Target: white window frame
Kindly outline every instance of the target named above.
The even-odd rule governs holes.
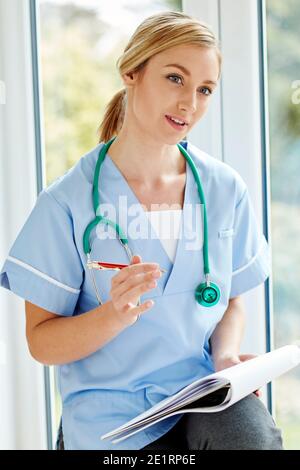
[[[30,0],[0,0],[0,79],[5,89],[5,103],[0,105],[0,185],[1,189],[0,208],[0,217],[2,221],[0,235],[0,262],[2,266],[13,241],[24,223],[35,203],[38,191],[37,180],[36,141],[31,51]],[[25,333],[25,322],[24,301],[1,287],[0,292],[0,343],[3,357],[0,361],[0,449],[14,450],[47,449],[48,445],[46,411],[45,400],[46,402],[44,367],[32,359],[28,350]]]
[[[265,33],[265,5],[263,0],[183,0],[183,11],[209,24],[220,41],[223,59],[222,74],[218,88],[207,114],[191,132],[188,138],[205,151],[236,169],[247,184],[258,221],[270,245],[270,198],[269,183],[270,179],[269,168],[268,121],[266,83],[266,54],[264,41]],[[272,301],[271,293],[272,273],[265,285],[261,285],[243,295],[247,312],[247,324],[245,336],[241,348],[242,352],[248,352],[259,354],[269,351],[273,346]],[[273,414],[273,391],[270,385],[263,388],[263,400]],[[233,22],[233,15],[240,20]]]

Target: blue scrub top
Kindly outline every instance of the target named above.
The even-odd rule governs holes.
[[[200,205],[197,187],[190,166],[186,165],[187,170],[181,233],[173,265],[164,249],[139,201],[108,153],[101,167],[99,185],[101,213],[120,223],[129,236],[129,244],[134,254],[141,254],[143,262],[158,262],[167,272],[157,281],[157,287],[141,296],[141,300],[154,299],[155,305],[133,325],[127,328],[96,352],[78,361],[55,366],[63,405],[62,417],[65,449],[140,449],[163,435],[175,425],[182,415],[171,416],[116,444],[108,440],[101,440],[100,436],[125,423],[195,380],[214,372],[209,341],[210,336],[226,310],[229,299],[244,293],[265,281],[270,271],[270,249],[256,219],[245,182],[233,168],[209,155],[187,141],[181,141],[198,169],[206,199],[211,279],[220,287],[221,295],[219,304],[208,308],[197,304],[194,295],[196,286],[204,280],[203,272],[202,227],[194,209]],[[0,284],[30,302],[58,315],[67,316],[79,315],[95,308],[98,304],[87,269],[82,240],[85,228],[94,217],[92,201],[92,188],[95,165],[103,142],[101,142],[68,171],[40,193],[33,209],[12,246],[0,274]],[[92,259],[111,262],[128,263],[127,255],[117,239],[100,224],[91,235]],[[96,277],[102,301],[107,302],[114,271],[96,271]]]

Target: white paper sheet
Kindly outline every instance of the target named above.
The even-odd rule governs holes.
[[[200,379],[187,386],[172,396],[165,399],[155,405],[145,412],[119,427],[101,436],[101,440],[111,438],[116,438],[111,443],[117,443],[158,422],[171,416],[188,412],[217,412],[227,408],[246,396],[265,385],[275,378],[295,367],[300,363],[300,348],[295,345],[288,345],[249,360],[210,375]],[[195,408],[181,409],[189,403],[195,402],[204,396],[208,396],[217,390],[224,390],[224,397],[221,403],[213,406],[199,406],[200,403],[195,404]]]

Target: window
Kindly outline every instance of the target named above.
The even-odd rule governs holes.
[[[299,288],[300,270],[300,255],[299,232],[300,204],[299,180],[300,176],[300,136],[299,132],[300,114],[300,80],[299,49],[300,33],[299,28],[300,16],[299,1],[289,0],[282,2],[275,0],[266,0],[267,53],[268,65],[268,90],[270,139],[271,214],[273,261],[274,348],[299,340],[300,322],[300,292]],[[300,386],[300,369],[296,368],[275,381],[275,399],[276,421],[283,431],[285,445],[287,449],[300,449],[300,410],[299,406]]]
[[[116,67],[116,60],[122,53],[127,41],[137,26],[145,17],[160,11],[171,10],[181,11],[181,0],[164,0],[155,2],[148,0],[120,0],[109,3],[96,0],[38,0],[40,27],[40,69],[42,97],[45,157],[45,180],[47,185],[63,174],[78,161],[80,157],[98,144],[97,130],[107,103],[111,98],[123,85]],[[59,396],[56,390],[54,372],[50,367],[50,384],[53,422],[52,427],[52,440],[54,443],[61,412],[61,405]]]

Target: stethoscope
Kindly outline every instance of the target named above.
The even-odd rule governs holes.
[[[87,267],[92,276],[92,281],[97,299],[100,305],[103,303],[99,294],[93,271],[96,266],[96,262],[91,259],[91,248],[89,240],[91,232],[100,222],[112,226],[116,232],[119,240],[121,244],[124,248],[130,262],[133,255],[128,243],[128,241],[119,225],[101,215],[97,215],[99,206],[99,177],[100,169],[110,145],[112,144],[116,137],[114,137],[103,145],[99,153],[99,156],[96,164],[93,183],[93,205],[95,214],[95,218],[89,223],[84,232],[83,239],[83,246],[84,252],[87,257]],[[198,189],[200,201],[203,206],[203,224],[204,228],[203,245],[203,254],[205,282],[200,283],[195,290],[195,298],[198,303],[205,307],[211,307],[217,304],[220,298],[220,290],[218,286],[210,280],[210,275],[208,249],[208,228],[205,199],[198,171],[192,159],[182,145],[177,144],[180,151],[186,159],[193,173]]]

